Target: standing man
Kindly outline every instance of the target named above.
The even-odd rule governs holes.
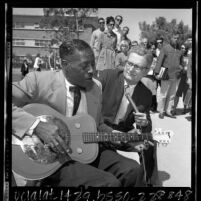
[[[159,118],[163,119],[165,115],[172,118],[176,118],[172,113],[173,106],[174,104],[174,100],[179,81],[179,76],[182,69],[181,63],[182,61],[181,57],[182,57],[181,51],[179,50],[179,46],[178,41],[179,35],[177,34],[173,34],[171,38],[170,44],[165,45],[161,50],[154,71],[157,79],[158,79],[158,75],[162,66],[168,69],[168,75],[169,79],[165,80],[161,80],[161,83],[160,96],[158,104]]]
[[[121,25],[123,21],[123,17],[121,15],[117,15],[115,18],[115,25],[113,31],[117,36],[117,45],[116,48],[118,53],[120,50],[120,43],[122,39],[122,31],[120,25]]]
[[[59,48],[62,67],[61,71],[44,71],[40,73],[36,72],[29,73],[22,81],[13,84],[13,100],[12,125],[13,135],[16,135],[19,139],[23,139],[27,135],[32,135],[31,129],[43,142],[49,146],[57,153],[65,154],[68,148],[61,138],[59,134],[61,132],[60,127],[55,124],[38,120],[35,116],[23,110],[23,106],[30,103],[39,103],[48,105],[56,110],[64,116],[71,117],[76,114],[85,113],[91,115],[95,121],[98,132],[117,132],[104,124],[101,112],[102,108],[102,93],[100,87],[96,83],[99,81],[94,82],[93,75],[95,68],[95,61],[94,54],[89,44],[82,40],[74,39],[73,41],[63,42]],[[96,187],[127,187],[144,186],[143,177],[143,169],[134,161],[123,156],[112,150],[100,148],[98,156],[94,162],[86,165],[76,161],[67,162],[53,174],[42,181],[42,186],[50,186],[77,187],[81,185]],[[71,133],[72,135],[77,133]]]
[[[48,57],[48,63],[50,70],[54,70],[55,68],[55,53],[53,49],[50,49],[50,51]]]
[[[34,66],[33,66],[35,71],[41,71],[41,68],[42,60],[39,53],[36,55],[36,56],[34,64]]]
[[[162,50],[163,44],[163,38],[161,37],[157,39],[156,40],[157,47],[156,52],[156,56],[158,57],[160,53],[161,48]]]
[[[124,28],[123,26],[122,35],[122,39],[120,40],[126,40],[127,41],[129,45],[129,50],[131,47],[131,41],[127,36],[129,32],[129,27],[125,26]]]
[[[29,64],[27,59],[24,59],[23,63],[21,67],[21,68],[22,80],[27,73],[28,75],[29,69]]]
[[[99,28],[93,31],[92,35],[91,36],[90,45],[94,52],[95,58],[95,63],[97,64],[98,57],[100,52],[99,53],[98,45],[101,34],[102,33],[104,32],[105,28],[105,20],[103,18],[99,18],[98,20]]]
[[[146,37],[142,39],[141,45],[147,50],[149,49],[149,44],[148,37],[147,39]]]
[[[152,94],[150,90],[139,80],[146,75],[150,69],[151,64],[153,58],[151,54],[147,54],[143,48],[138,47],[137,49],[129,54],[128,59],[125,65],[123,70],[115,69],[116,70],[109,69],[105,70],[100,73],[99,79],[102,83],[103,103],[102,111],[105,123],[109,126],[115,129],[120,131],[127,132],[135,128],[134,124],[143,132],[148,132],[148,133],[152,131],[152,122],[150,116],[150,109],[152,101]],[[146,167],[147,179],[150,179],[153,174],[153,179],[152,184],[156,182],[157,178],[157,169],[156,156],[153,147],[151,147],[147,150],[144,150],[143,152],[147,160],[145,161]],[[137,150],[128,145],[133,143],[129,143],[127,144],[121,144],[121,146],[113,146],[120,150],[135,151]],[[135,103],[139,111],[140,112],[135,111],[125,96],[127,92]],[[145,148],[142,146],[136,151],[140,152]]]

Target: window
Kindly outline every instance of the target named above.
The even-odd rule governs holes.
[[[50,41],[44,40],[35,40],[35,46],[40,46],[44,47],[49,45],[50,43]]]
[[[13,45],[18,46],[24,46],[25,44],[25,40],[21,39],[13,39]]]
[[[24,23],[17,22],[14,24],[14,28],[24,28],[24,26],[25,28]]]
[[[34,26],[35,29],[39,29],[40,28],[39,23],[35,23]]]

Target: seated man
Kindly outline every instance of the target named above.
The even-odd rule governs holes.
[[[56,152],[68,155],[68,148],[60,136],[60,127],[52,122],[52,123],[40,121],[33,115],[20,108],[31,103],[38,103],[45,104],[53,108],[64,116],[70,117],[81,112],[91,115],[95,120],[98,131],[111,133],[114,130],[104,123],[101,115],[102,105],[101,106],[102,95],[101,90],[96,81],[92,78],[95,68],[95,60],[93,51],[87,43],[81,40],[75,39],[71,41],[62,43],[59,50],[62,66],[62,70],[37,72],[37,71],[29,73],[21,82],[13,83],[13,113],[12,124],[13,134],[19,139],[23,139],[25,135],[31,136],[33,133]],[[41,181],[41,186],[69,186],[76,187],[80,185],[96,187],[136,187],[145,185],[143,178],[143,168],[137,162],[122,156],[113,150],[107,149],[100,149],[99,154],[94,162],[90,164],[83,164],[77,161],[66,162],[54,173]],[[77,86],[78,93],[71,91],[72,86]],[[75,98],[79,96],[79,99]],[[135,145],[138,146],[137,142]],[[74,100],[79,100],[78,102]]]
[[[125,65],[124,70],[114,69],[116,70],[109,69],[105,70],[100,73],[99,78],[102,84],[103,101],[102,112],[104,120],[106,124],[114,129],[125,132],[128,132],[134,128],[134,122],[138,128],[136,129],[141,129],[142,133],[150,133],[152,130],[152,124],[150,116],[150,109],[152,102],[152,94],[150,90],[140,81],[142,77],[146,76],[150,69],[151,64],[153,59],[153,56],[145,51],[143,48],[139,47],[129,53],[127,61]],[[152,158],[155,154],[154,147],[149,146],[151,147],[147,150],[143,151],[144,155],[147,178],[151,178],[153,171],[157,169],[156,159]],[[112,147],[111,148],[111,144],[103,146],[108,148],[117,149],[127,151],[136,151],[133,146],[129,146],[130,142],[125,144],[117,144]],[[125,96],[125,93],[128,93],[136,105],[138,110],[136,112]]]

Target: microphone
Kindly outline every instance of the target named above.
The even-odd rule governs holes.
[[[125,93],[125,95],[129,102],[130,102],[136,113],[140,112],[139,111],[136,105],[130,96],[130,94],[129,93]]]

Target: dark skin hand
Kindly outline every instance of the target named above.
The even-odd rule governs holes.
[[[39,122],[39,123],[35,129],[34,128],[34,133],[46,144],[50,146],[56,153],[64,154],[68,154],[69,150],[64,141],[59,135],[59,128],[58,126],[51,123],[51,124],[47,122]]]

